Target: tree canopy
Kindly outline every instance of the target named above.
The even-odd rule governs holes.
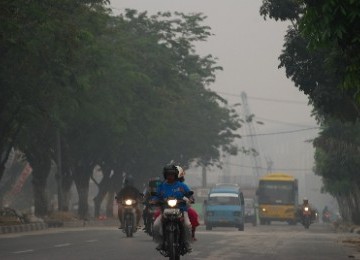
[[[50,0],[28,2],[16,1],[4,1],[0,4],[4,11],[0,13],[1,31],[0,49],[3,54],[0,70],[0,148],[4,155],[1,159],[4,165],[10,148],[15,147],[23,151],[33,167],[36,211],[38,215],[46,215],[46,179],[52,162],[60,163],[58,155],[60,146],[62,170],[59,181],[70,183],[74,180],[79,194],[79,212],[82,217],[86,217],[89,182],[94,167],[98,165],[106,171],[104,177],[110,178],[109,169],[114,169],[113,184],[119,186],[123,171],[133,175],[141,182],[152,176],[159,174],[164,164],[174,160],[187,167],[193,161],[206,165],[220,162],[221,151],[234,154],[238,150],[231,144],[237,136],[236,131],[240,126],[240,121],[234,110],[228,107],[227,102],[207,87],[215,80],[215,72],[222,69],[212,55],[201,56],[195,52],[194,43],[198,41],[206,41],[211,34],[209,26],[203,25],[206,18],[203,14],[159,13],[155,15],[128,10],[116,17],[106,7],[107,1],[60,1]]]
[[[281,67],[285,68],[287,77],[291,78],[295,85],[308,96],[309,102],[314,108],[313,112],[322,127],[322,131],[312,144],[316,147],[315,160],[315,173],[323,177],[324,190],[332,194],[337,199],[343,219],[360,223],[359,201],[360,197],[360,181],[357,169],[360,162],[358,147],[359,101],[359,69],[360,64],[359,53],[359,31],[360,11],[358,1],[334,1],[330,0],[316,1],[304,0],[300,1],[294,0],[263,0],[263,4],[260,10],[261,15],[277,20],[287,20],[292,22],[285,36],[284,48],[279,58]]]

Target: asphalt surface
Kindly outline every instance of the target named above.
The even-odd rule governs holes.
[[[234,228],[215,228],[211,231],[205,231],[203,225],[199,228],[197,235],[198,241],[193,243],[193,252],[181,258],[184,259],[264,259],[268,260],[279,259],[360,259],[360,255],[355,247],[350,246],[343,240],[356,239],[358,235],[346,233],[335,233],[329,226],[318,224],[312,225],[309,230],[305,230],[301,225],[291,226],[280,223],[276,223],[269,226],[256,226],[246,225],[244,233]],[[77,259],[135,259],[139,260],[166,259],[155,250],[155,245],[151,238],[141,231],[137,232],[133,238],[128,238],[116,227],[107,227],[66,228],[61,228],[22,233],[0,235],[0,259],[32,259],[36,260],[47,259],[64,259],[68,260]]]

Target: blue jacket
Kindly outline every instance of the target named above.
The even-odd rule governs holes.
[[[170,184],[166,182],[164,182],[160,184],[157,190],[157,196],[159,200],[165,200],[170,197],[173,197],[177,199],[182,199],[190,190],[188,186],[182,182],[178,181],[173,182],[175,183]],[[179,208],[184,211],[187,211],[187,207],[185,203],[184,204],[180,204]]]

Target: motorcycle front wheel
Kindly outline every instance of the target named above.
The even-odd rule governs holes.
[[[175,232],[169,232],[168,237],[168,243],[169,259],[172,260],[179,260],[180,258],[180,256],[178,248],[178,239],[176,239],[176,237]]]
[[[310,220],[307,216],[304,221],[304,227],[305,229],[309,229],[310,224]]]
[[[150,233],[149,234],[153,239],[154,241],[153,230],[153,226],[154,224],[152,220],[150,223]]]
[[[127,237],[132,237],[133,235],[133,226],[134,222],[133,220],[133,216],[129,214],[128,213],[125,217],[125,232]]]
[[[149,236],[153,236],[153,222],[152,218],[150,218],[148,217],[146,221],[146,232],[147,232]]]

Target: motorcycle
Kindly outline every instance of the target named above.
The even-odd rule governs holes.
[[[145,231],[149,236],[153,236],[153,225],[156,218],[156,213],[160,210],[159,206],[158,206],[151,201],[150,201],[148,206],[146,208],[145,227]]]
[[[185,200],[181,200],[174,198],[168,198],[162,210],[162,222],[163,228],[164,246],[164,250],[159,251],[163,256],[167,257],[171,260],[179,260],[181,255],[182,256],[188,252],[185,246],[184,239],[185,232],[183,222],[183,212],[180,210],[179,205],[186,202]]]
[[[304,206],[306,207],[303,207],[302,212],[302,223],[305,229],[309,229],[309,227],[311,223],[312,216],[310,208],[308,206]]]
[[[331,221],[331,215],[329,211],[327,211],[323,213],[322,218],[323,223],[330,223]]]
[[[124,227],[123,232],[125,232],[127,237],[132,237],[134,232],[136,232],[137,229],[136,224],[136,218],[135,214],[136,214],[135,208],[137,203],[135,200],[131,199],[126,199],[122,201],[123,209],[123,213]]]

